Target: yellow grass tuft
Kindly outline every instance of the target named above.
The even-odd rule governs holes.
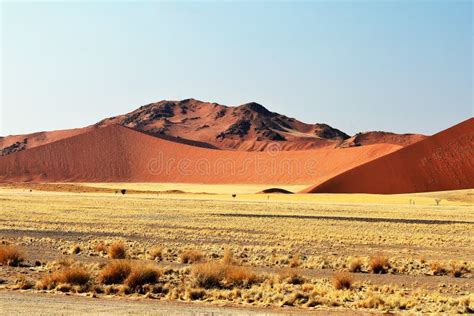
[[[332,282],[335,288],[339,290],[342,289],[350,289],[353,282],[353,278],[349,273],[341,272],[337,272],[333,274],[332,278]]]
[[[257,275],[248,267],[222,263],[223,262],[208,262],[195,265],[192,270],[192,274],[195,280],[195,285],[204,288],[216,288],[238,286],[247,286],[256,283],[258,279]]]
[[[127,255],[125,246],[123,242],[119,241],[115,242],[113,244],[109,246],[108,253],[109,257],[113,259],[125,259]]]
[[[232,251],[228,248],[226,248],[224,252],[222,262],[225,264],[233,264],[235,263]]]
[[[98,277],[99,283],[110,285],[108,284],[120,284],[124,282],[131,272],[132,266],[130,262],[125,260],[114,260],[107,264],[101,271]]]
[[[107,247],[102,243],[100,243],[96,245],[95,249],[98,253],[103,254],[107,253]]]
[[[349,268],[348,266],[349,271],[354,273],[357,272],[361,272],[363,267],[363,263],[361,259],[359,258],[352,258],[349,264]]]
[[[149,259],[154,260],[158,259],[161,260],[163,253],[163,249],[160,247],[154,247],[149,250],[148,255]]]
[[[378,255],[380,256],[375,256],[370,258],[369,263],[369,268],[371,272],[378,274],[383,274],[387,273],[390,268],[390,264],[388,258],[384,257],[386,256]]]
[[[128,286],[131,290],[136,291],[146,284],[154,284],[158,282],[160,277],[162,273],[159,269],[152,265],[134,265],[131,272],[126,279],[124,283],[127,287]]]
[[[204,257],[202,253],[200,251],[194,250],[184,250],[180,255],[180,259],[181,263],[196,263],[202,261],[203,257]]]
[[[91,278],[89,272],[82,268],[67,268],[52,273],[44,277],[36,286],[40,289],[46,289],[50,290],[56,288],[59,284],[78,285],[87,285]]]
[[[0,246],[0,263],[3,265],[14,266],[18,266],[25,260],[25,256],[23,251],[19,248],[17,246],[11,245],[7,245],[3,246]]]

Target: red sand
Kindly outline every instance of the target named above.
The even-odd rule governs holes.
[[[330,178],[337,174],[401,148],[399,145],[381,144],[349,148],[324,148],[300,151],[279,151],[278,142],[273,143],[267,152],[256,152],[217,150],[187,145],[169,141],[145,134],[122,126],[113,125],[107,127],[94,129],[88,132],[51,143],[0,157],[0,182],[30,181],[35,182],[172,182],[195,183],[250,183],[273,184],[308,184],[315,180],[322,181]]]
[[[470,118],[460,124],[392,153],[345,172],[325,182],[321,182],[303,191],[313,193],[363,193],[386,194],[409,193],[450,190],[474,188],[474,118]]]

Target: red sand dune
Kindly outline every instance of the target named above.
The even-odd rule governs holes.
[[[386,143],[405,146],[426,137],[421,135],[374,132],[359,133],[351,138],[341,131],[326,124],[307,124],[297,120],[268,110],[260,104],[253,102],[233,107],[191,99],[179,101],[162,101],[142,106],[136,110],[126,114],[102,120],[96,124],[85,128],[0,137],[0,156],[32,148],[86,132],[95,128],[113,125],[120,125],[170,140],[201,147],[227,149],[246,151],[264,151],[275,142],[278,142],[281,150],[302,150],[319,148],[328,146],[333,147],[347,147]]]
[[[364,193],[387,194],[410,193],[474,188],[474,118],[470,118],[464,122],[409,146],[338,175],[333,178],[304,190],[304,192],[317,193]]]
[[[308,184],[316,179],[322,181],[351,168],[394,151],[402,147],[391,144],[381,144],[347,148],[334,148],[326,147],[312,150],[296,151],[279,151],[279,142],[273,143],[267,152],[252,152],[208,149],[174,142],[159,138],[117,125],[113,125],[94,129],[85,133],[33,148],[13,153],[0,158],[0,182],[18,182],[22,181],[39,182],[170,182],[197,183],[251,183],[274,184]]]

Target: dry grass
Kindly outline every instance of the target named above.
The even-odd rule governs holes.
[[[163,255],[163,249],[160,247],[154,247],[149,250],[148,255],[149,259],[154,260],[161,260]]]
[[[103,254],[107,253],[107,247],[102,243],[98,243],[95,248],[95,249],[98,253]]]
[[[230,264],[234,264],[235,262],[232,251],[228,248],[226,248],[224,252],[222,261],[223,263],[228,265]]]
[[[442,264],[436,261],[430,264],[430,269],[432,274],[435,275],[445,275],[447,272],[445,268],[444,268]]]
[[[115,259],[125,259],[127,256],[127,254],[125,246],[123,242],[119,241],[117,241],[110,245],[108,249],[108,254],[110,258]]]
[[[203,260],[204,256],[202,253],[202,252],[195,250],[183,250],[180,255],[180,259],[181,263],[195,263],[199,262]]]
[[[381,274],[383,274],[387,273],[391,266],[387,257],[380,255],[372,257],[371,257],[369,261],[369,268],[372,273]]]
[[[75,243],[72,247],[71,245],[70,253],[73,254],[79,254],[81,252],[81,248],[80,245],[76,244]]]
[[[333,274],[332,278],[332,282],[335,288],[339,290],[342,289],[350,289],[353,282],[353,277],[349,273],[343,272],[337,272]]]
[[[3,245],[1,246],[0,247],[0,263],[3,265],[14,266],[18,266],[25,260],[25,256],[23,251],[18,247],[13,245]]]
[[[295,268],[300,266],[301,264],[301,256],[298,254],[296,254],[291,257],[293,258],[291,258],[289,263],[290,267]]]
[[[134,265],[131,272],[125,280],[124,284],[134,291],[138,290],[143,286],[147,284],[154,284],[158,282],[159,278],[162,274],[159,269],[152,265]]]
[[[120,284],[124,282],[130,274],[132,270],[132,266],[130,262],[125,260],[115,260],[108,263],[101,271],[98,277],[99,283],[106,284]]]
[[[299,284],[303,284],[306,280],[300,275],[300,271],[298,269],[290,268],[284,268],[279,271],[278,275],[280,282],[284,282],[295,285]]]
[[[363,267],[363,263],[361,259],[356,257],[357,258],[352,258],[350,262],[348,267],[349,271],[354,273],[361,272]]]
[[[83,268],[77,267],[79,268],[67,268],[52,273],[46,276],[37,284],[37,288],[42,289],[46,289],[50,290],[56,288],[60,284],[75,285],[79,285],[83,286],[88,284],[91,278],[90,273]]]
[[[194,278],[196,286],[206,288],[224,288],[240,286],[248,286],[257,282],[259,278],[257,276],[249,267],[227,264],[220,262],[208,262],[195,265],[192,270],[192,274]]]

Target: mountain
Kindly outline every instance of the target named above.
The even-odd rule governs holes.
[[[304,191],[311,193],[364,193],[387,194],[425,192],[474,188],[474,117],[448,129],[392,153],[356,167],[325,181],[321,181]]]
[[[399,145],[379,144],[340,149],[329,147],[299,151],[251,151],[217,150],[171,141],[118,125],[109,125],[101,128],[93,128],[86,132],[39,146],[0,157],[0,182],[171,182],[194,183],[249,183],[272,184],[308,184],[317,179],[327,179],[356,166],[399,149]]]
[[[406,134],[402,135],[376,132],[364,133],[351,137],[343,132],[326,124],[307,124],[292,118],[270,111],[263,106],[254,102],[233,107],[191,99],[177,101],[162,101],[142,106],[136,110],[126,114],[105,119],[91,126],[75,129],[10,136],[0,138],[0,155],[5,155],[46,144],[69,137],[81,134],[99,128],[112,125],[119,125],[131,128],[155,136],[169,140],[201,147],[220,149],[229,149],[243,151],[262,151],[277,142],[279,150],[302,150],[326,147],[344,147],[363,146],[373,144],[387,143],[404,146],[424,138],[426,136]]]

